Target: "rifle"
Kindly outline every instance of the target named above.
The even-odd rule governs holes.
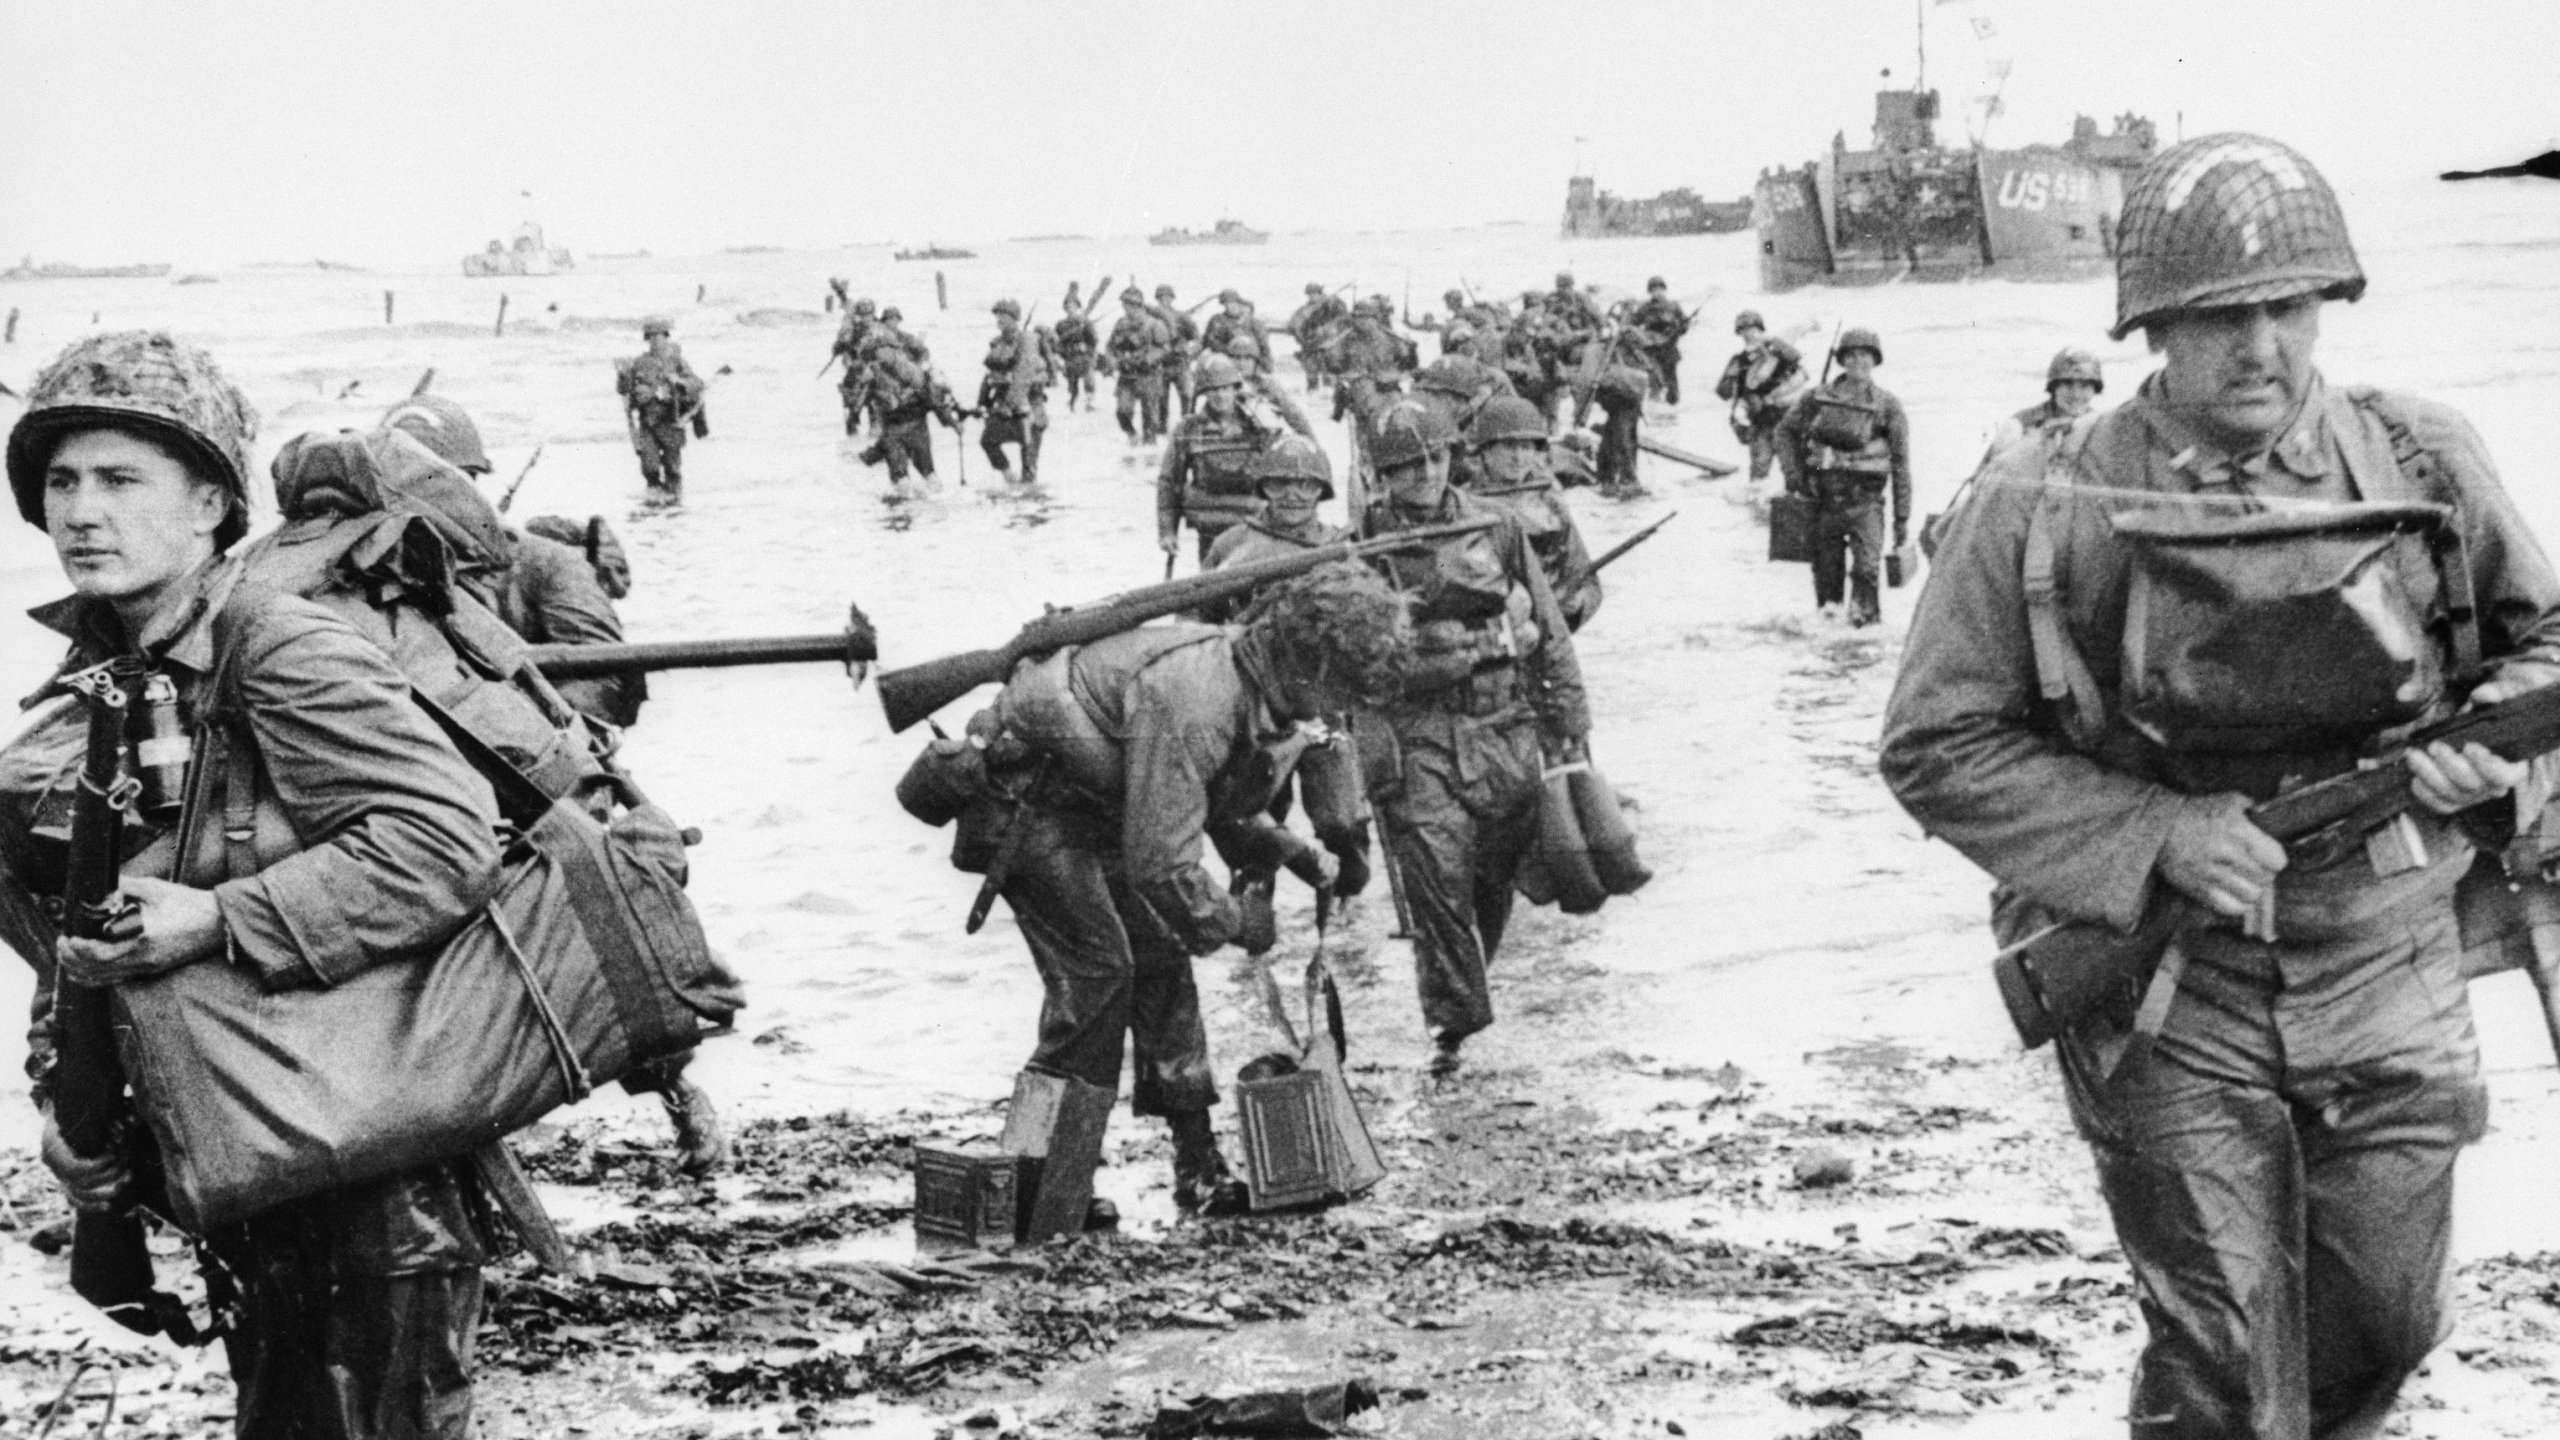
[[[507,513],[521,488],[543,455],[545,446],[539,443],[536,450],[502,496],[497,508],[501,515]]]
[[[1832,341],[1826,348],[1825,363],[1817,387],[1827,383],[1836,355],[1837,341],[1846,322],[1836,325]]]
[[[435,367],[430,366],[422,374],[410,393],[411,399],[427,394],[436,374]]]
[[[2248,808],[2248,821],[2284,844],[2291,862],[2315,869],[2378,840],[2415,805],[2407,754],[2435,743],[2477,743],[2506,760],[2521,761],[2560,750],[2560,688],[2543,688],[2422,728],[2371,768],[2354,770],[2277,795]],[[2129,934],[2098,922],[2061,921],[2026,937],[1994,956],[1994,973],[2014,1026],[2028,1049],[2036,1048],[2105,999],[2143,978],[2173,943],[2219,918],[2196,901],[2164,891]]]
[[[578,645],[551,644],[526,647],[526,659],[551,681],[591,679],[675,669],[714,668],[793,663],[837,662],[849,666],[869,663],[877,658],[876,638],[865,621],[837,633],[707,640]]]
[[[84,940],[127,938],[135,910],[118,899],[124,818],[140,792],[138,783],[121,779],[126,718],[145,684],[145,662],[128,655],[64,677],[64,683],[84,698],[89,722],[85,756],[73,802],[60,921],[63,934]],[[54,1121],[71,1152],[86,1159],[122,1154],[130,1170],[138,1163],[108,990],[71,983],[56,966],[51,973],[51,1017],[57,1044],[52,1075]],[[71,1273],[74,1290],[126,1328],[193,1344],[198,1333],[181,1300],[158,1288],[142,1219],[135,1209],[130,1183],[112,1210],[76,1215]]]
[[[880,674],[881,701],[892,731],[903,731],[977,687],[1006,680],[1018,662],[1122,633],[1143,623],[1247,594],[1264,584],[1289,578],[1330,562],[1349,561],[1473,533],[1501,522],[1491,516],[1412,529],[1368,541],[1344,541],[1138,588],[1082,606],[1054,609],[1030,622],[1001,647],[970,651]]]
[[[1666,514],[1613,547],[1593,562],[1591,569],[1595,574],[1648,539],[1679,513],[1675,510]]]

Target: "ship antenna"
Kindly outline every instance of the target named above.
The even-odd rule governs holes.
[[[1925,37],[1927,0],[1915,0],[1915,23],[1917,35],[1917,76],[1914,93],[1926,91],[1925,73],[1926,67],[1926,41]]]

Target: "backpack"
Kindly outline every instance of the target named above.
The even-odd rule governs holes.
[[[627,597],[632,587],[632,571],[626,552],[603,516],[592,516],[582,524],[564,516],[548,515],[531,518],[523,527],[527,531],[582,552],[607,597],[617,601]]]

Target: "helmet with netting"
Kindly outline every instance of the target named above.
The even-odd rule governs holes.
[[[2067,347],[2055,355],[2049,365],[2046,384],[2048,393],[2058,384],[2067,381],[2087,382],[2097,391],[2103,392],[2104,384],[2101,363],[2093,353],[2080,347]]]
[[[6,455],[9,478],[23,519],[44,528],[45,472],[62,437],[81,430],[105,428],[134,432],[173,449],[203,478],[222,487],[231,507],[215,532],[216,547],[226,549],[247,531],[247,480],[258,417],[242,393],[225,378],[209,354],[162,331],[125,331],[94,335],[74,343],[39,374],[28,388],[25,410],[10,433]]]
[[[1322,486],[1319,499],[1332,499],[1335,495],[1329,459],[1313,441],[1295,434],[1283,435],[1250,463],[1250,474],[1258,491],[1278,480],[1314,480]]]
[[[1370,447],[1370,457],[1377,468],[1386,469],[1426,459],[1433,451],[1444,452],[1457,438],[1451,422],[1436,408],[1407,400],[1392,405],[1379,418]]]
[[[1869,353],[1876,364],[1881,365],[1884,360],[1880,339],[1874,330],[1864,327],[1852,327],[1842,331],[1833,348],[1834,355],[1843,357],[1854,351],[1863,350]]]
[[[2266,303],[2308,295],[2352,301],[2367,284],[2334,191],[2307,158],[2277,141],[2234,131],[2189,140],[2153,156],[2133,182],[2117,227],[2117,318],[2110,335],[2117,340],[2155,320],[2185,310]]]
[[[1550,438],[1546,421],[1536,405],[1516,396],[1499,396],[1487,401],[1477,412],[1470,425],[1467,438],[1471,448],[1478,449],[1503,441],[1529,441],[1544,446]]]
[[[1738,313],[1735,319],[1733,328],[1737,334],[1754,329],[1766,329],[1765,323],[1760,313],[1755,310],[1745,310]]]
[[[461,406],[447,398],[431,394],[412,396],[389,409],[380,422],[383,428],[401,430],[419,441],[445,462],[471,475],[487,474],[493,469],[475,422]]]
[[[1414,374],[1413,384],[1416,391],[1427,391],[1465,399],[1473,396],[1486,385],[1481,367],[1444,355]]]
[[[1223,355],[1209,355],[1199,361],[1194,370],[1194,389],[1199,392],[1238,387],[1242,384],[1242,373],[1234,361]]]
[[[1262,591],[1245,622],[1269,641],[1275,662],[1302,678],[1316,680],[1369,704],[1391,698],[1412,663],[1414,635],[1406,600],[1370,567],[1349,560],[1323,564],[1278,586]]]

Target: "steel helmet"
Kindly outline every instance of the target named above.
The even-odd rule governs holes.
[[[1176,292],[1174,287],[1168,283],[1160,283],[1155,287],[1154,296],[1160,300],[1173,300],[1176,296]]]
[[[1447,325],[1443,332],[1445,341],[1452,346],[1472,341],[1477,333],[1474,326],[1463,320],[1456,320]]]
[[[1147,298],[1143,291],[1135,285],[1131,285],[1124,288],[1119,295],[1119,299],[1125,304],[1136,304],[1143,305]]]
[[[1477,412],[1470,426],[1467,438],[1470,448],[1479,450],[1493,443],[1505,441],[1534,441],[1543,447],[1550,439],[1545,418],[1533,403],[1517,396],[1498,396],[1486,402]]]
[[[1314,296],[1323,296],[1326,292],[1326,287],[1320,282],[1308,282],[1304,288],[1307,295]]]
[[[1242,374],[1233,360],[1221,355],[1209,355],[1199,361],[1194,372],[1194,389],[1203,392],[1223,388],[1232,388],[1242,385]]]
[[[1018,303],[1009,297],[995,302],[991,308],[993,314],[1020,319],[1022,311]]]
[[[897,322],[903,319],[902,311],[897,306],[891,306],[881,311],[879,318],[884,322]]]
[[[1834,345],[1833,352],[1834,356],[1844,356],[1853,351],[1864,349],[1872,355],[1876,364],[1881,365],[1885,359],[1878,336],[1873,330],[1865,327],[1852,327],[1842,332]]]
[[[1667,290],[1667,281],[1661,276],[1657,275],[1649,278],[1647,282],[1647,291],[1662,290]]]
[[[1251,462],[1250,474],[1258,490],[1272,481],[1296,479],[1319,481],[1322,487],[1319,499],[1332,499],[1336,494],[1328,458],[1313,441],[1294,434],[1286,434]]]
[[[485,475],[493,469],[474,421],[457,403],[438,395],[411,396],[392,407],[381,419],[381,427],[405,431],[448,464],[472,475]]]
[[[1452,289],[1445,292],[1443,298],[1448,307],[1453,310],[1459,309],[1464,305],[1466,298],[1464,292],[1459,289]]]
[[[1378,421],[1370,449],[1371,461],[1382,470],[1424,459],[1434,452],[1444,452],[1457,437],[1451,423],[1434,408],[1403,400],[1389,407]]]
[[[1230,287],[1221,290],[1216,298],[1220,304],[1237,303],[1242,303],[1243,298],[1238,291]]]
[[[1252,335],[1239,333],[1230,338],[1226,345],[1226,355],[1237,359],[1259,361],[1262,352]]]
[[[2101,363],[2093,353],[2080,347],[2066,347],[2054,356],[2048,368],[2046,387],[2048,393],[2060,382],[2073,380],[2086,382],[2102,393],[2104,385]]]
[[[1417,372],[1412,380],[1416,391],[1429,391],[1461,398],[1471,397],[1486,383],[1480,378],[1485,372],[1471,363],[1449,356],[1443,356]]]
[[[1573,275],[1568,271],[1559,271],[1555,278],[1556,288],[1560,290],[1569,290],[1573,288],[1575,283]]]
[[[1760,313],[1755,310],[1745,310],[1738,313],[1734,321],[1734,331],[1738,334],[1750,329],[1766,329],[1766,325]]]
[[[9,434],[6,452],[7,473],[23,519],[44,528],[44,475],[59,441],[70,432],[98,428],[129,430],[170,446],[205,478],[221,486],[232,506],[213,536],[218,549],[226,549],[247,531],[247,480],[258,416],[240,391],[224,377],[209,354],[162,331],[125,331],[94,335],[74,343],[36,376],[26,396],[26,408]]]
[[[854,301],[852,308],[854,314],[866,316],[875,315],[877,307],[872,299],[866,297]]]
[[[2180,310],[2263,303],[2307,295],[2353,301],[2367,285],[2335,194],[2308,159],[2277,141],[2232,131],[2183,142],[2152,157],[2133,182],[2117,226],[2117,316],[2112,339]]]
[[[644,338],[663,335],[672,336],[672,321],[665,316],[649,316],[642,321],[642,333]]]

